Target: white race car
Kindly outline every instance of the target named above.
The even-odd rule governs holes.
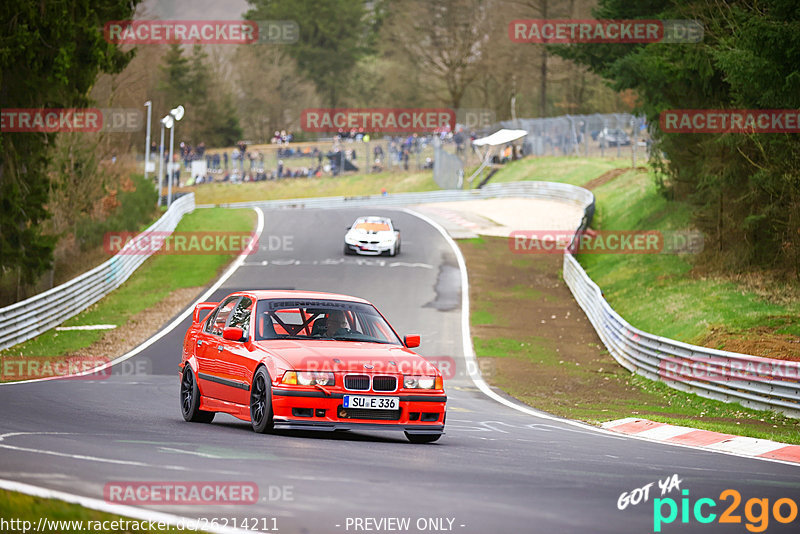
[[[385,217],[371,216],[358,218],[348,230],[344,239],[344,254],[351,254],[378,255],[387,254],[393,257],[400,252],[401,244],[400,231],[394,227],[391,219]]]

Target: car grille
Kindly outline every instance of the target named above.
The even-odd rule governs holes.
[[[374,241],[360,240],[362,241],[358,241],[362,244],[377,244],[380,242],[376,240]]]
[[[344,384],[345,388],[349,390],[364,391],[368,391],[370,387],[370,379],[368,375],[346,375],[344,379]]]
[[[377,392],[380,391],[393,391],[397,389],[397,378],[393,376],[375,376],[373,379],[373,390]]]
[[[340,405],[337,411],[338,414],[341,419],[361,419],[384,420],[400,420],[401,409],[393,410],[377,410],[354,408],[344,408]]]

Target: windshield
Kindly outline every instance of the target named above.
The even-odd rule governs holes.
[[[402,345],[401,341],[389,325],[372,305],[354,302],[326,300],[275,299],[258,301],[257,308],[255,340],[278,339],[294,339],[356,341]]]
[[[364,230],[368,232],[373,232],[386,231],[390,230],[389,225],[385,223],[377,223],[363,222],[355,225],[354,229]]]

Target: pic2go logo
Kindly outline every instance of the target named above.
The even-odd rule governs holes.
[[[689,490],[685,489],[681,492],[683,496],[680,506],[673,498],[656,498],[653,502],[653,528],[656,533],[662,531],[662,525],[673,523],[680,513],[680,522],[684,524],[691,523],[690,513],[696,522],[706,524],[714,522],[718,515],[710,511],[717,506],[717,502],[710,498],[700,498],[691,505],[689,495]],[[751,498],[744,504],[744,514],[747,521],[745,527],[750,532],[759,533],[768,529],[770,516],[779,523],[786,524],[793,522],[798,517],[798,505],[794,500],[787,498],[781,498],[774,501],[771,508],[769,498]],[[719,500],[724,502],[730,500],[730,505],[719,515],[718,524],[742,524],[742,517],[736,513],[738,508],[742,501],[741,495],[737,490],[727,489],[720,493]]]

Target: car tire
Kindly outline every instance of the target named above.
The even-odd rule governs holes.
[[[273,429],[273,417],[271,399],[271,381],[265,367],[261,366],[256,370],[251,387],[250,402],[250,407],[251,425],[254,431],[258,433],[266,433]]]
[[[184,370],[181,380],[180,398],[182,415],[185,421],[190,422],[210,423],[214,420],[215,412],[210,412],[199,410],[200,396],[198,386],[190,365],[186,364]]]
[[[343,249],[344,254],[347,255],[352,255],[353,253],[353,252],[347,244],[345,242]]]
[[[436,441],[440,438],[442,434],[411,434],[405,431],[405,435],[410,442],[416,444],[420,444],[431,443]]]

